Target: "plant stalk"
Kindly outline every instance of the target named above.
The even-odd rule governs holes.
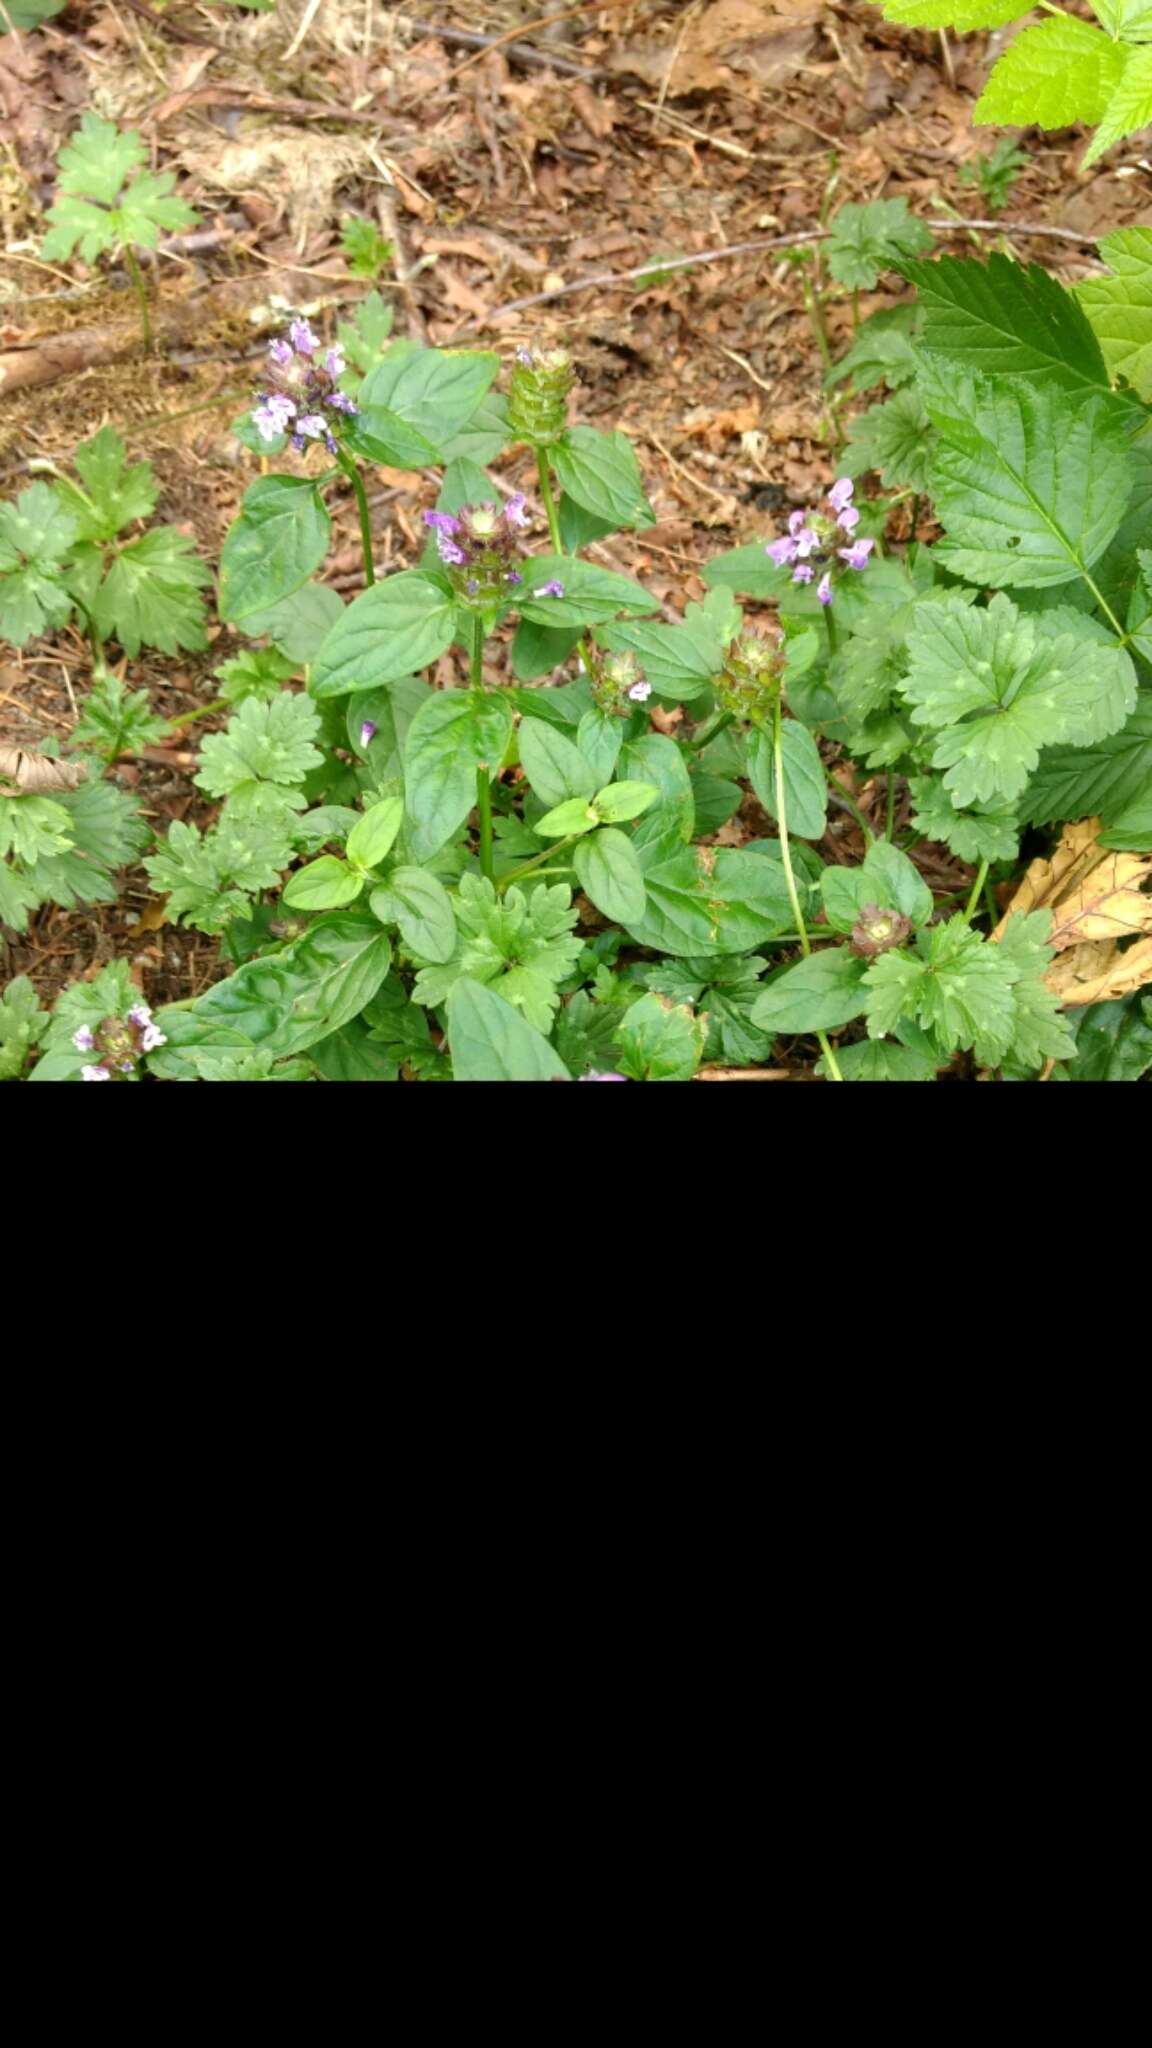
[[[989,862],[986,857],[980,863],[968,902],[964,914],[965,922],[970,924],[974,914],[988,876]]]
[[[370,516],[365,488],[356,462],[343,448],[337,447],[337,460],[340,468],[352,483],[357,501],[366,587],[372,587],[376,581],[372,552],[372,536]]]
[[[793,911],[802,952],[805,958],[810,957],[811,949],[792,864],[788,835],[782,747],[782,707],[778,697],[775,709],[773,742],[775,787],[778,830],[787,889]],[[827,1063],[833,1081],[842,1082],[843,1078],[830,1043],[824,1031],[816,1031],[816,1036]]]

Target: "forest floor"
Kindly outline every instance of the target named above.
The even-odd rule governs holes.
[[[592,551],[645,581],[676,615],[704,590],[698,568],[712,553],[777,532],[781,513],[813,499],[835,476],[820,356],[804,310],[800,273],[784,252],[757,249],[671,272],[663,262],[811,229],[838,202],[900,196],[927,218],[988,219],[980,188],[963,175],[1001,132],[972,129],[971,111],[1003,36],[943,37],[889,25],[867,0],[596,0],[563,13],[543,0],[421,0],[415,9],[365,0],[280,0],[273,13],[180,4],[152,11],[133,0],[79,0],[35,33],[0,37],[0,363],[21,365],[18,389],[0,379],[0,487],[7,496],[109,421],[162,484],[158,517],[186,528],[211,566],[257,463],[230,431],[257,387],[266,342],[291,309],[331,323],[370,288],[348,271],[339,230],[349,213],[371,220],[394,246],[395,329],[438,345],[564,342],[579,361],[578,419],[623,429],[634,442],[659,524]],[[141,131],[205,224],[162,250],[153,269],[160,348],[140,354],[135,303],[125,274],[47,265],[38,256],[57,152],[88,108]],[[1095,267],[1094,239],[1121,225],[1152,225],[1152,168],[1137,139],[1082,173],[1083,135],[1027,133],[1028,159],[995,229],[957,227],[941,248],[1006,247],[1071,282]],[[197,995],[222,970],[214,942],[167,922],[142,870],[132,870],[117,903],[68,912],[48,905],[7,951],[2,974],[30,973],[43,1000],[116,955],[139,962],[154,1003]],[[0,739],[26,747],[70,733],[91,677],[87,643],[70,633],[0,655]],[[190,779],[196,760],[189,737],[112,768],[156,828],[213,815]],[[140,655],[129,676],[170,717],[216,698],[211,672],[236,644],[221,626],[203,656]],[[378,562],[400,566],[420,552],[420,512],[435,500],[434,477],[379,470],[373,492]],[[354,505],[337,499],[339,544],[326,574],[347,595],[362,583]],[[859,860],[863,837],[847,811],[834,813],[821,853],[826,860]],[[922,848],[937,888],[966,874],[942,848]],[[833,353],[847,344],[852,310],[847,299],[829,310]],[[845,770],[845,788],[867,815],[880,793]],[[639,269],[641,277],[560,294],[559,287]],[[756,829],[742,811],[720,834],[731,845]],[[862,313],[895,301],[880,291],[864,297]]]

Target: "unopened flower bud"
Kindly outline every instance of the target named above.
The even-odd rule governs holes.
[[[508,422],[512,436],[538,447],[549,445],[566,431],[568,400],[574,381],[574,371],[568,350],[559,348],[548,350],[517,350],[509,387]]]
[[[866,904],[862,908],[858,919],[851,932],[849,949],[859,957],[871,960],[902,945],[912,933],[912,923],[908,917],[891,908],[883,908],[874,904]]]

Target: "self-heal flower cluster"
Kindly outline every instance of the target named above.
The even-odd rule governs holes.
[[[780,690],[785,657],[785,646],[781,637],[768,637],[748,628],[736,638],[726,651],[723,668],[714,683],[718,703],[741,725],[765,726],[773,715]]]
[[[652,694],[652,686],[646,677],[634,653],[629,650],[611,653],[593,644],[589,651],[591,660],[589,679],[594,699],[598,707],[611,715],[626,716],[637,706],[646,703]]]
[[[106,1018],[94,1028],[83,1024],[73,1033],[72,1044],[78,1052],[96,1054],[95,1060],[81,1067],[81,1080],[96,1082],[135,1076],[141,1057],[167,1043],[166,1037],[153,1022],[151,1010],[142,1002],[130,1007],[125,1017]]]
[[[508,423],[513,438],[541,447],[554,443],[565,431],[568,421],[568,399],[575,379],[571,356],[564,348],[540,349],[520,347],[516,350],[511,375],[508,400]]]
[[[836,481],[826,499],[832,515],[819,511],[797,510],[790,515],[788,534],[765,546],[767,555],[780,567],[792,566],[792,582],[806,585],[818,578],[816,594],[821,604],[830,605],[833,599],[833,575],[838,575],[837,560],[844,562],[849,569],[864,570],[875,544],[873,540],[853,538],[861,515],[853,503],[854,484],[847,478]],[[846,546],[835,545],[842,537],[850,543]]]
[[[433,531],[441,562],[448,568],[458,599],[477,612],[488,613],[509,597],[510,591],[522,585],[520,536],[530,523],[523,493],[514,493],[502,507],[492,502],[461,506],[457,513],[426,511],[424,521]]]
[[[358,406],[337,388],[337,381],[346,369],[345,353],[339,345],[323,350],[322,342],[305,319],[293,320],[285,337],[271,342],[268,353],[270,382],[275,387],[263,395],[251,417],[261,437],[270,442],[289,432],[292,446],[300,453],[311,441],[323,441],[330,453],[337,453],[336,431],[346,419],[358,415]]]

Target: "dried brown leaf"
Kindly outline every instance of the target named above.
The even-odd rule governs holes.
[[[9,745],[0,744],[0,781],[14,786],[3,792],[9,796],[37,794],[74,790],[88,778],[87,763],[56,760]]]
[[[1116,852],[1099,846],[1099,818],[1068,825],[1051,857],[1032,862],[993,938],[1000,938],[1012,916],[1046,908],[1052,916],[1050,943],[1058,953],[1044,980],[1065,1006],[1117,999],[1152,981],[1152,895],[1146,886],[1152,881],[1152,853]]]

